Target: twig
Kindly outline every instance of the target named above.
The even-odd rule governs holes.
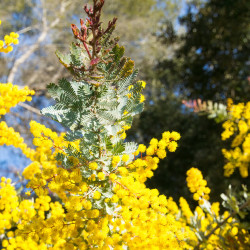
[[[36,114],[40,116],[41,116],[40,110],[29,105],[24,103],[19,103],[18,105]]]
[[[34,26],[29,26],[22,29],[17,32],[18,34],[22,34],[34,29],[36,29],[40,26],[36,25]]]

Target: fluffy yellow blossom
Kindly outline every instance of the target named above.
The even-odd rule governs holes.
[[[118,163],[119,163],[121,159],[120,160],[120,156],[113,156],[112,162],[112,166],[115,167],[116,167]]]
[[[146,86],[146,82],[141,80],[136,83],[142,84],[141,85],[144,89]]]
[[[153,147],[155,146],[149,146],[146,150],[146,154],[150,156],[155,154],[157,147],[158,146]]]
[[[150,145],[157,145],[158,144],[158,140],[156,138],[152,138],[150,142]]]
[[[141,94],[140,100],[140,104],[141,103],[145,101],[145,96]]]
[[[125,153],[122,157],[122,161],[125,162],[127,162],[129,160],[130,156],[126,154]]]
[[[0,117],[10,111],[10,107],[11,108],[15,106],[20,102],[31,101],[32,99],[32,97],[30,97],[36,93],[32,90],[28,90],[30,89],[27,87],[23,87],[25,88],[21,89],[17,86],[12,85],[14,84],[9,83],[3,84],[5,83],[0,83]]]
[[[140,144],[138,148],[138,151],[142,153],[144,153],[146,150],[146,146],[142,144]]]
[[[189,223],[191,222],[191,217],[193,217],[194,216],[186,200],[182,197],[180,197],[179,201],[181,209],[181,210],[183,214],[186,218]]]
[[[3,121],[1,122],[0,123],[0,145],[7,145],[7,146],[11,145],[17,148],[20,148],[25,156],[33,160],[34,159],[35,151],[27,146],[24,142],[23,138],[22,138],[18,132],[15,132],[13,128],[7,126],[7,124]]]
[[[229,115],[229,119],[223,123],[224,130],[221,135],[223,140],[227,139],[234,135],[234,138],[231,144],[231,149],[222,149],[222,152],[227,161],[224,167],[224,176],[228,177],[233,174],[234,170],[238,168],[241,175],[244,178],[248,177],[248,173],[250,164],[250,108],[250,102],[243,104],[245,103],[240,103],[236,105],[231,105]]]
[[[113,181],[117,179],[117,175],[113,173],[112,172],[109,176],[109,178],[112,182]]]
[[[166,156],[166,151],[161,149],[157,150],[157,155],[160,159],[164,159]]]
[[[123,167],[119,167],[118,170],[121,176],[125,176],[128,175],[128,171],[127,168]]]
[[[95,191],[93,195],[93,199],[99,200],[101,196],[101,193],[99,191]]]
[[[178,145],[176,141],[172,141],[170,142],[169,143],[168,148],[170,152],[172,152],[176,151],[176,149]]]
[[[181,137],[179,133],[174,131],[172,133],[171,131],[170,138],[171,136],[172,140],[176,140],[175,141],[180,139]]]
[[[105,174],[103,172],[99,172],[97,176],[99,180],[102,180],[100,181],[105,180]]]
[[[13,49],[12,45],[14,44],[15,45],[19,43],[18,37],[19,39],[19,34],[15,33],[16,32],[12,32],[8,35],[5,35],[4,37],[4,41],[2,40],[0,40],[0,52],[8,53],[12,51]],[[1,26],[1,22],[0,20],[0,24]]]
[[[98,164],[96,162],[92,162],[89,164],[89,168],[93,170],[96,170],[98,168]]]
[[[210,190],[207,186],[206,188],[207,183],[206,180],[204,180],[201,172],[196,168],[192,168],[187,171],[187,176],[186,181],[187,179],[187,185],[190,191],[191,192],[195,194],[193,196],[194,200],[201,200],[203,199],[208,200],[209,198],[208,194],[210,193]],[[198,203],[201,205],[204,203],[202,202]]]
[[[33,178],[35,174],[40,173],[41,173],[40,164],[39,162],[35,161],[33,162],[28,166],[24,169],[23,173],[22,173],[25,178],[26,179],[28,180]]]

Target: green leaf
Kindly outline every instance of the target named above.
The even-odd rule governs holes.
[[[65,157],[66,156],[61,153],[57,153],[55,157],[56,161],[60,161],[63,162]]]
[[[59,59],[59,60],[64,66],[68,68],[68,66],[69,68],[71,63],[72,63],[70,55],[68,54],[65,55],[61,53],[61,52],[57,50],[55,53],[56,55]]]
[[[144,105],[145,104],[141,103],[137,105],[130,110],[131,115],[133,116],[142,112],[144,107]]]
[[[137,76],[138,74],[138,70],[135,70],[132,74],[125,78],[117,82],[118,90],[118,95],[124,95],[124,90],[125,92],[128,88],[130,84],[131,85],[133,81]]]
[[[67,79],[63,78],[59,80],[59,86],[69,98],[74,100],[74,99],[78,98],[77,94],[74,89],[71,85],[71,84]]]
[[[125,149],[124,153],[126,154],[130,154],[135,152],[136,151],[138,147],[137,143],[133,142],[126,142],[125,145]]]
[[[79,98],[86,99],[92,95],[92,92],[89,85],[84,83],[82,84],[79,83],[79,87],[77,91],[77,95],[79,95]]]
[[[110,41],[110,38],[115,28],[116,27],[112,27],[108,32],[105,32],[107,33],[103,35],[100,41],[100,43],[104,48],[109,45]]]
[[[77,140],[83,137],[82,133],[78,131],[74,131],[74,132],[71,131],[67,133],[64,137],[65,140],[68,141],[72,142]]]
[[[72,42],[70,49],[71,55],[70,53],[71,60],[73,65],[79,67],[83,65],[83,58],[81,57],[82,49],[79,47],[75,45],[77,44],[73,43]]]
[[[98,109],[97,114],[99,118],[101,123],[107,123],[107,121],[113,123],[117,120],[116,119],[113,114],[113,113],[108,112],[103,110],[99,110]]]
[[[116,108],[118,106],[118,102],[115,100],[107,100],[105,101],[99,101],[97,104],[99,108],[104,109],[111,110],[109,109]]]
[[[52,98],[53,98],[57,100],[58,100],[62,92],[59,87],[55,84],[53,83],[51,83],[47,85],[47,87],[48,91]]]
[[[56,105],[52,106],[50,106],[42,109],[41,112],[44,115],[51,118],[56,121],[61,122],[62,122],[62,117],[70,110],[68,109],[62,109],[60,108]]]
[[[104,139],[105,144],[106,148],[109,152],[111,149],[112,151],[113,145],[110,138],[108,137],[110,136],[105,136]]]
[[[119,46],[118,43],[113,49],[112,51],[114,55],[114,62],[118,63],[123,56],[125,51],[124,47],[123,46]]]
[[[113,155],[118,155],[122,153],[125,149],[125,147],[122,141],[119,141],[119,142],[115,144],[111,152],[112,152]]]

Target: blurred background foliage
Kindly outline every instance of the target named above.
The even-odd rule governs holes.
[[[134,126],[130,131],[128,139],[135,140],[140,143],[148,143],[152,137],[159,138],[162,132],[169,130],[174,130],[180,132],[182,136],[178,149],[175,153],[169,154],[167,159],[161,162],[160,167],[147,185],[152,188],[158,188],[160,192],[173,197],[177,200],[179,196],[191,197],[185,185],[185,173],[190,167],[194,166],[200,169],[207,180],[212,191],[211,195],[212,201],[220,200],[219,194],[225,191],[229,183],[239,185],[243,183],[249,184],[249,178],[243,179],[236,173],[226,180],[223,176],[224,159],[221,153],[221,148],[227,146],[221,139],[221,123],[217,123],[213,120],[193,112],[182,104],[182,101],[199,98],[205,101],[209,100],[226,104],[226,99],[231,97],[236,103],[250,101],[250,78],[249,74],[250,60],[250,0],[198,0],[194,1],[172,0],[107,0],[103,15],[104,23],[115,16],[119,17],[115,34],[120,37],[120,44],[125,46],[127,55],[133,59],[140,71],[139,78],[147,81],[145,110],[134,122]],[[74,23],[79,25],[79,19],[83,13],[82,8],[85,0],[0,0],[0,17],[3,23],[0,29],[0,36],[13,31],[19,31],[21,44],[8,56],[0,56],[0,81],[29,86],[36,91],[39,96],[32,101],[31,106],[38,109],[48,105],[49,100],[46,94],[46,85],[51,82],[55,82],[62,77],[69,77],[68,72],[59,64],[54,52],[57,49],[63,52],[68,50],[68,46],[73,40],[70,24]],[[46,120],[32,111],[29,107],[19,107],[11,112],[6,118],[12,126],[29,140],[28,120],[35,119],[58,131],[60,130],[55,123]]]

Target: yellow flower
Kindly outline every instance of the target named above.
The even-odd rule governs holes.
[[[112,166],[114,167],[118,166],[117,165],[120,161],[120,156],[113,156],[112,161]]]
[[[166,156],[166,151],[161,149],[157,150],[157,155],[160,159],[164,159]]]
[[[179,133],[174,131],[172,132],[171,132],[170,136],[174,141],[175,139],[175,141],[180,139],[181,137]]]
[[[97,176],[99,179],[99,180],[103,181],[101,180],[105,180],[105,174],[103,172],[99,172]]]
[[[140,99],[140,103],[144,102],[145,101],[145,97],[142,93]]]
[[[92,162],[89,164],[89,168],[93,170],[96,170],[98,168],[98,164],[96,162]]]
[[[129,160],[130,156],[126,154],[125,153],[122,157],[122,161],[125,162],[127,162]]]
[[[116,180],[117,178],[116,174],[112,173],[109,175],[109,179],[112,181]]]
[[[95,191],[93,195],[93,199],[99,200],[101,197],[101,193],[99,191]]]
[[[169,151],[172,152],[176,151],[177,145],[178,147],[177,142],[173,141],[171,141],[168,146]]]
[[[146,150],[146,146],[142,144],[140,144],[138,148],[138,151],[142,153],[144,153]]]
[[[238,228],[237,227],[233,227],[231,231],[231,233],[234,237],[235,236],[238,234]]]

